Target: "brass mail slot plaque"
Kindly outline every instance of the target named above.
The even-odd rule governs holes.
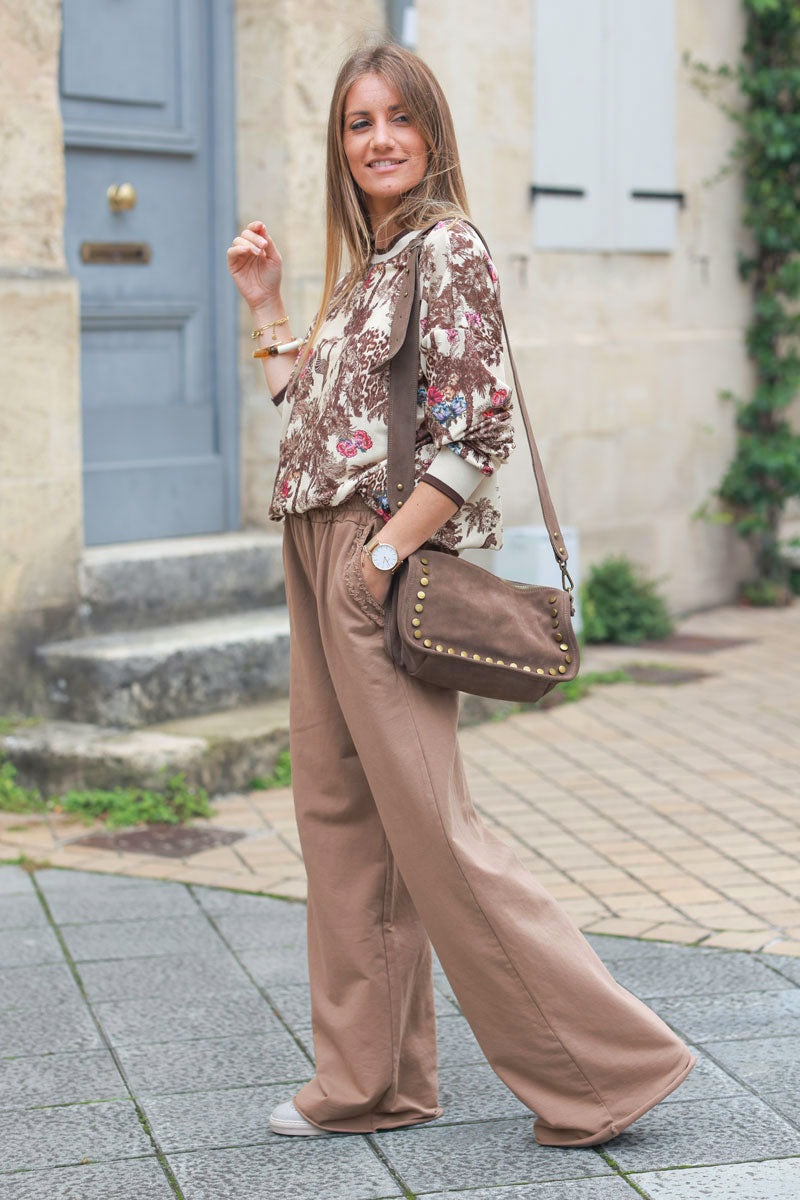
[[[145,243],[125,242],[82,242],[81,247],[81,260],[88,264],[111,264],[120,265],[143,264],[149,263],[151,258],[151,246]]]

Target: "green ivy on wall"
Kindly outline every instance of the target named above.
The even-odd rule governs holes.
[[[746,16],[746,33],[739,63],[715,68],[691,60],[696,82],[708,92],[714,79],[734,81],[738,86],[739,103],[719,105],[740,127],[730,154],[730,169],[739,165],[743,183],[742,223],[750,232],[751,251],[737,253],[740,279],[752,283],[753,317],[745,332],[747,349],[755,371],[755,387],[749,399],[722,392],[736,404],[737,450],[714,494],[724,505],[722,518],[731,522],[753,550],[761,580],[775,584],[775,599],[786,587],[790,568],[779,546],[780,521],[788,500],[800,496],[800,436],[792,427],[787,410],[800,391],[800,181],[800,3],[795,0],[742,0]]]

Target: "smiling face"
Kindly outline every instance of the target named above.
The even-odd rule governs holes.
[[[425,141],[411,122],[391,84],[380,75],[369,72],[356,80],[348,90],[344,107],[343,146],[352,176],[364,193],[366,205],[374,229],[377,222],[391,212],[401,194],[418,184],[424,176],[428,165],[428,155]]]

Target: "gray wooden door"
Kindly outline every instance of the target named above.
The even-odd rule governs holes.
[[[237,409],[235,354],[235,295],[225,269],[225,249],[233,232],[232,0],[64,0],[60,89],[66,152],[67,192],[66,236],[68,267],[80,283],[85,535],[88,544],[220,531],[238,526]]]

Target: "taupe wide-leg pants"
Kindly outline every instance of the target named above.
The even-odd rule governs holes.
[[[356,496],[340,505],[285,518],[283,552],[291,630],[290,733],[294,802],[308,882],[308,949],[316,1075],[293,1099],[307,1120],[330,1131],[371,1131],[428,1121],[443,1114],[438,1104],[431,942],[480,1046],[498,1077],[538,1116],[533,1127],[537,1142],[560,1146],[588,1145],[610,1139],[680,1084],[697,1059],[656,1014],[615,981],[572,920],[474,811],[457,742],[458,693],[416,682],[392,664],[383,650],[383,610],[365,586],[360,568],[360,548],[384,523]]]

